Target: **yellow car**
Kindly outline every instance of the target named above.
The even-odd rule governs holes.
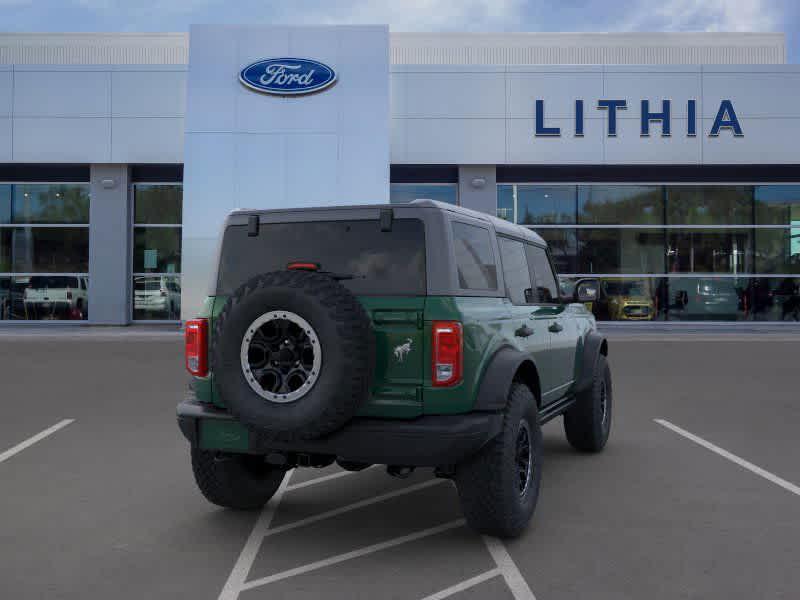
[[[602,280],[600,288],[600,295],[597,308],[601,315],[609,320],[652,320],[655,316],[655,307],[650,280],[639,279],[615,278]]]

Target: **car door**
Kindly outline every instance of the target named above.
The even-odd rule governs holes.
[[[533,296],[535,300],[532,313],[534,321],[542,328],[546,328],[549,346],[542,368],[546,368],[548,372],[548,388],[545,393],[543,384],[543,405],[557,400],[568,392],[574,380],[575,355],[578,332],[570,316],[569,305],[561,301],[557,278],[548,254],[545,248],[531,244],[526,244],[526,252],[534,286]]]
[[[503,236],[498,236],[506,293],[510,306],[514,342],[519,349],[532,357],[538,369],[543,402],[549,397],[555,384],[550,363],[550,336],[545,322],[535,316],[537,305],[534,301],[534,288],[524,242]]]

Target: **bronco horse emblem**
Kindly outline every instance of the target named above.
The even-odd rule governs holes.
[[[407,355],[412,349],[412,339],[406,337],[406,342],[402,344],[395,347],[393,351],[395,357],[398,362],[402,363]]]

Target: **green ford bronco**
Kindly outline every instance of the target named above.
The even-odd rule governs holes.
[[[607,345],[585,304],[597,300],[597,280],[578,280],[570,297],[564,297],[543,239],[528,229],[478,212],[423,199],[406,205],[340,207],[233,212],[225,221],[215,275],[201,315],[185,324],[186,366],[192,376],[192,397],[178,405],[178,424],[191,445],[191,462],[197,484],[208,501],[230,508],[257,508],[267,503],[291,468],[337,465],[355,471],[374,464],[387,465],[388,474],[403,478],[416,467],[434,467],[436,475],[454,480],[466,519],[479,532],[506,537],[520,535],[532,516],[539,492],[542,463],[541,425],[562,414],[567,438],[578,451],[595,452],[602,450],[611,431],[612,399]]]

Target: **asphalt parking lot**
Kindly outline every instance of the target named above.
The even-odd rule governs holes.
[[[534,521],[522,539],[504,542],[476,535],[464,526],[453,486],[421,470],[406,480],[392,479],[379,467],[349,475],[335,468],[295,471],[261,514],[226,511],[207,504],[193,486],[186,445],[175,424],[174,407],[186,390],[180,339],[175,333],[42,335],[0,331],[0,598],[152,598],[331,599],[514,598],[562,599],[797,598],[800,587],[800,456],[797,430],[800,425],[798,335],[611,335],[610,356],[615,388],[615,422],[607,451],[591,456],[574,453],[564,439],[560,419],[546,425],[543,488]]]

